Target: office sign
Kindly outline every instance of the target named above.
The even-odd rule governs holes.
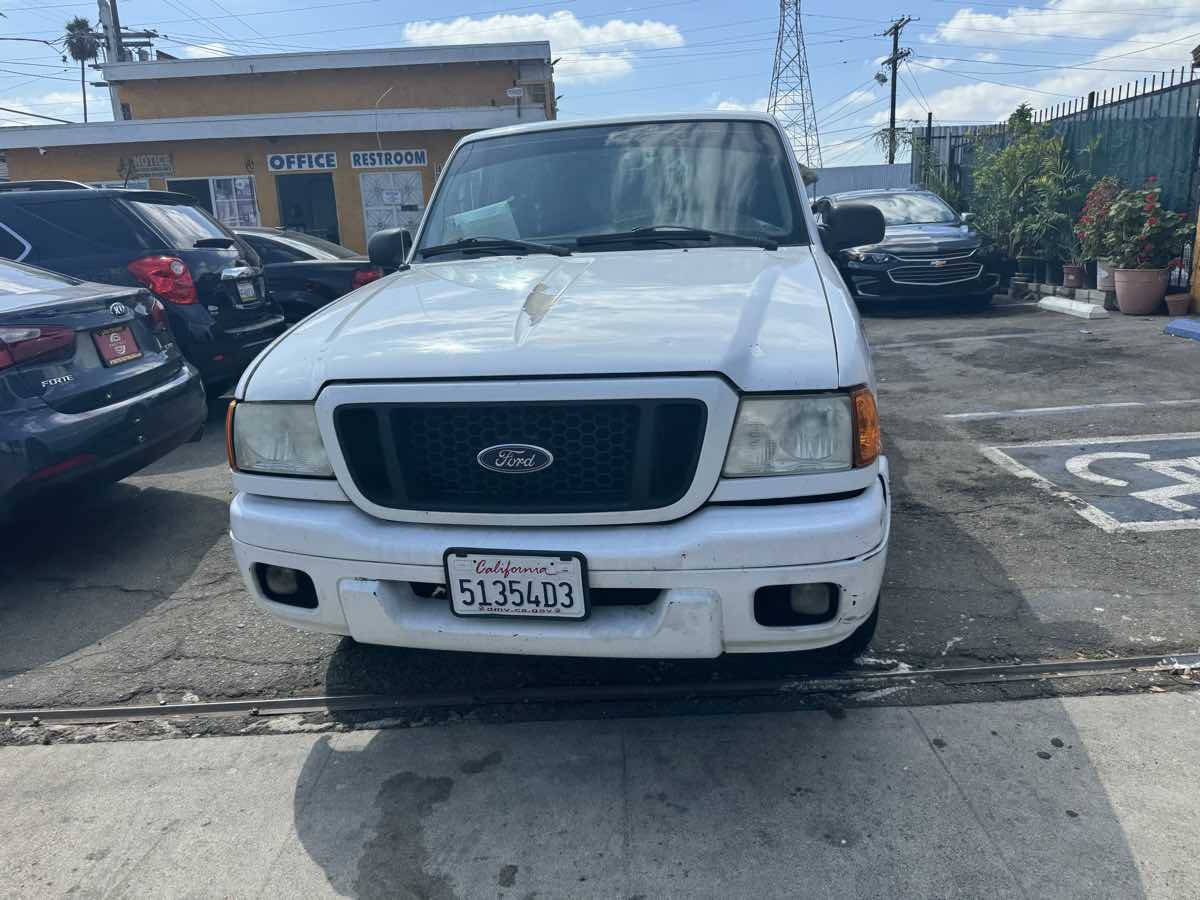
[[[353,151],[351,155],[351,163],[353,168],[423,167],[428,164],[427,150],[423,149],[408,149],[404,150],[367,150]]]
[[[320,151],[314,152],[268,154],[267,159],[268,169],[272,172],[287,172],[331,170],[337,168],[337,156],[335,151]]]
[[[164,154],[138,154],[121,158],[119,169],[120,174],[132,177],[142,177],[151,176],[170,177],[175,175],[175,170],[172,153]]]

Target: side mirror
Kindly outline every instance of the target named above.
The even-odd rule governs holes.
[[[824,216],[826,226],[822,229],[823,241],[827,251],[832,252],[849,248],[876,244],[883,240],[885,232],[885,220],[880,210],[875,206],[864,203],[850,203],[839,205],[828,210]]]
[[[406,260],[412,245],[412,236],[406,228],[394,228],[377,231],[368,241],[368,256],[372,264],[389,271],[401,266]]]
[[[968,224],[975,218],[975,214],[971,212],[963,212],[959,214],[960,221],[964,224]]]

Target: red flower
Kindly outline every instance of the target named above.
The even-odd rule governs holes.
[[[1149,217],[1146,222],[1147,226],[1154,226],[1158,224],[1158,220],[1153,217]]]

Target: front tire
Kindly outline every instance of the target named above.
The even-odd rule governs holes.
[[[827,652],[840,662],[849,663],[866,651],[874,637],[878,624],[881,600],[877,598],[875,606],[870,616],[849,636],[842,641],[829,648]]]

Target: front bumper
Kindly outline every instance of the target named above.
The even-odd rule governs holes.
[[[508,528],[385,522],[367,515],[351,504],[274,498],[239,492],[231,506],[233,549],[247,586],[258,605],[276,617],[302,629],[352,636],[359,642],[428,649],[565,656],[635,658],[712,658],[724,652],[798,651],[828,647],[850,636],[874,611],[884,571],[891,511],[886,464],[878,480],[853,498],[779,505],[709,505],[675,522],[641,525]],[[417,596],[409,583],[444,584],[443,552],[453,546],[500,547],[514,551],[578,551],[587,558],[590,587],[655,589],[656,599],[643,606],[594,606],[587,621],[461,619],[451,614],[447,600]],[[839,587],[839,605],[834,619],[817,625],[766,627],[754,620],[753,597],[759,587],[798,583],[833,583]],[[264,596],[252,571],[256,563],[301,569],[312,578],[319,599],[312,611],[273,602]]]

